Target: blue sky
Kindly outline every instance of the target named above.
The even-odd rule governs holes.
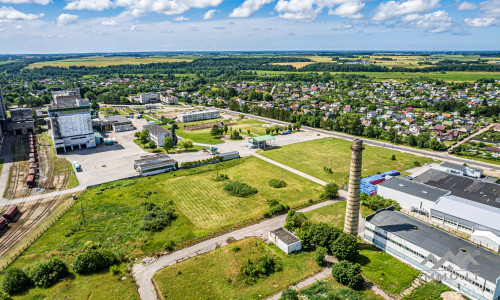
[[[439,51],[468,50],[500,50],[500,0],[467,1],[457,0],[232,0],[0,0],[0,53],[71,53],[94,52],[167,51],[224,51],[307,50],[407,50],[412,51],[435,50]]]

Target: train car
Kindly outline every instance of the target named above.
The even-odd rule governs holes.
[[[19,210],[19,209],[17,205],[11,205],[3,215],[3,217],[9,221],[13,220],[16,215],[18,214]]]
[[[32,163],[36,163],[36,159],[34,158],[30,158],[30,165]]]
[[[26,181],[26,183],[29,187],[33,187],[35,182],[34,177],[36,176],[32,175],[29,175]]]
[[[3,217],[0,217],[0,230],[4,229],[7,225],[8,224],[7,220]]]
[[[35,163],[30,163],[30,169],[33,168],[37,169],[35,168],[37,168],[37,164]]]
[[[29,175],[35,175],[36,173],[36,172],[35,168],[30,168],[29,171]]]
[[[30,146],[30,153],[36,153],[36,148],[34,146]]]
[[[31,160],[32,158],[35,159],[36,158],[36,154],[34,153],[30,153],[29,157],[30,157]]]

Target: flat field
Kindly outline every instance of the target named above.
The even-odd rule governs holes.
[[[344,225],[346,205],[346,201],[340,201],[305,213],[308,219],[313,222],[317,222],[326,223],[334,226],[340,229],[343,229]],[[361,216],[365,217],[373,213],[373,211],[365,206],[361,204]]]
[[[294,168],[305,173],[328,182],[334,182],[340,185],[346,185],[348,180],[351,152],[350,147],[352,143],[348,141],[337,139],[320,139],[312,141],[303,142],[290,145],[275,149],[264,151],[262,155]],[[362,176],[364,177],[395,169],[401,171],[408,169],[413,167],[413,163],[417,161],[421,164],[430,162],[433,160],[422,157],[395,151],[396,160],[391,160],[392,153],[390,149],[384,149],[365,145],[365,149],[363,152],[363,163]],[[324,171],[325,163],[328,168],[332,168],[333,173],[329,174]]]
[[[194,58],[186,57],[176,57],[154,56],[141,57],[127,56],[90,56],[88,57],[74,58],[34,63],[28,66],[29,69],[40,68],[47,66],[60,67],[67,68],[71,66],[101,67],[116,65],[134,65],[154,63],[165,62],[171,62],[192,61]]]
[[[263,299],[286,288],[286,287],[318,272],[320,269],[313,259],[314,252],[305,252],[287,255],[275,245],[267,245],[258,238],[248,238],[168,267],[155,274],[154,281],[164,299]],[[256,260],[261,256],[266,254],[282,262],[282,270],[267,276],[260,277],[251,285],[243,282],[240,276],[240,266],[245,265],[248,259]],[[232,247],[237,246],[241,247],[240,251],[233,251]]]

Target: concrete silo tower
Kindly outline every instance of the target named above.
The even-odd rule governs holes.
[[[345,218],[344,232],[353,236],[357,236],[358,232],[359,217],[360,203],[360,186],[362,166],[362,151],[364,150],[363,141],[359,139],[355,139],[351,147],[352,152],[351,159],[348,193]]]

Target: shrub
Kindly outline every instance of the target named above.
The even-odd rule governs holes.
[[[357,253],[357,242],[356,238],[350,235],[341,232],[337,239],[332,242],[330,246],[331,253],[339,260],[352,260],[356,257]]]
[[[107,250],[94,250],[92,249],[78,255],[73,262],[73,267],[74,271],[78,274],[87,274],[99,271],[109,267],[114,264],[115,264],[117,260],[115,254]]]
[[[413,163],[415,167],[420,167],[421,165],[422,164],[418,161],[414,161]]]
[[[327,255],[327,249],[323,247],[318,247],[315,252],[314,261],[320,266],[325,266],[326,264],[325,256]]]
[[[366,193],[362,193],[361,196],[361,200],[363,205],[366,206],[372,210],[377,211],[384,208],[392,206],[394,206],[395,210],[400,210],[401,208],[399,204],[394,200],[384,198],[379,195],[374,194],[376,195],[370,196]]]
[[[268,203],[269,209],[263,212],[263,216],[265,217],[269,217],[289,210],[289,206],[288,205],[284,205],[280,203],[276,200],[268,200]]]
[[[4,291],[0,291],[0,300],[10,300],[12,299],[9,294]]]
[[[238,245],[236,245],[232,247],[231,250],[235,252],[242,250],[240,249],[242,248]]]
[[[111,274],[116,275],[120,274],[121,272],[120,267],[116,265],[114,265],[110,267],[110,270]]]
[[[229,176],[225,174],[219,174],[217,179],[217,177],[213,180],[218,181],[224,181],[229,180]]]
[[[69,273],[68,267],[66,265],[60,258],[56,258],[46,262],[42,262],[31,268],[29,272],[29,276],[33,284],[40,287],[47,288],[51,286],[61,279],[66,277]]]
[[[279,259],[273,257],[266,254],[263,255],[255,262],[248,258],[247,264],[240,267],[240,271],[242,276],[246,277],[248,279],[255,279],[262,276],[267,276],[282,269],[281,262]],[[247,280],[247,282],[252,282],[252,280]]]
[[[326,173],[331,174],[333,173],[332,169],[330,168],[325,167],[323,168]]]
[[[16,268],[11,268],[6,271],[2,281],[2,289],[9,294],[14,294],[20,292],[29,288],[32,284],[30,279],[26,273],[20,269]]]
[[[284,226],[287,230],[293,231],[297,228],[300,228],[307,220],[307,218],[305,214],[300,212],[296,212],[295,210],[290,210],[286,218],[286,222]]]
[[[280,300],[298,300],[299,298],[299,293],[295,290],[291,288],[287,288],[282,292]]]
[[[269,182],[269,184],[271,187],[278,188],[286,187],[287,185],[285,181],[277,179],[271,179]]]
[[[343,260],[336,264],[332,268],[332,275],[336,281],[353,289],[358,289],[358,290],[362,287],[364,280],[361,274],[361,266],[358,264]]]
[[[323,198],[332,199],[338,197],[338,190],[339,188],[337,184],[333,183],[329,183],[324,187],[324,191],[322,195]]]
[[[174,249],[175,243],[173,240],[168,240],[164,245],[164,249],[168,251],[172,251]]]
[[[169,208],[167,210],[163,210],[159,207],[155,207],[144,214],[143,221],[141,225],[141,230],[157,232],[162,230],[166,227],[170,225],[177,217],[173,209]]]
[[[391,156],[391,160],[396,160],[396,156],[394,154]]]
[[[231,182],[233,183],[228,183],[224,185],[224,190],[227,192],[232,196],[241,197],[245,197],[250,196],[257,193],[257,189],[251,187],[245,183],[237,182]]]

